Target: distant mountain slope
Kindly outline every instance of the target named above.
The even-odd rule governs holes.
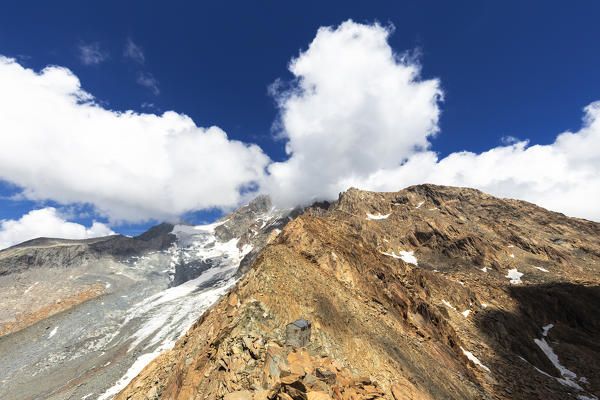
[[[134,238],[118,235],[81,241],[46,238],[35,239],[0,251],[0,398],[4,400],[18,400],[27,398],[52,399],[110,398],[121,389],[154,357],[171,346],[209,306],[232,287],[263,247],[276,236],[298,211],[275,209],[267,196],[261,196],[213,224],[195,226],[183,224],[161,224]]]
[[[157,251],[167,249],[175,240],[175,236],[170,233],[174,229],[172,224],[164,223],[151,228],[137,237],[128,237],[121,235],[115,235],[90,239],[76,240],[53,238],[38,238],[30,240],[0,251],[0,276],[18,272],[28,269],[42,266],[47,267],[68,267],[81,264],[107,256],[127,257],[149,251]]]
[[[0,304],[6,305],[0,313],[0,336],[26,327],[40,320],[65,310],[104,293],[106,288],[99,280],[73,279],[74,275],[82,276],[99,265],[114,262],[125,262],[128,257],[141,255],[147,252],[165,250],[177,239],[172,233],[173,224],[161,224],[136,237],[127,237],[119,235],[80,240],[53,238],[36,238],[0,251],[0,285],[12,288],[0,294]],[[24,291],[18,290],[26,284]]]
[[[394,193],[378,193],[349,189],[336,202],[311,208],[289,223],[277,237],[261,251],[250,268],[225,298],[204,314],[174,346],[153,361],[116,398],[121,399],[371,399],[378,398],[413,399],[595,399],[600,393],[600,224],[566,217],[522,201],[495,198],[473,189],[420,185]],[[285,325],[301,317],[312,322],[312,343],[304,350],[285,345]]]

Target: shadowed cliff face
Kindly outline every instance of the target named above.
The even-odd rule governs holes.
[[[537,386],[545,386],[548,392],[564,392],[564,386],[572,387],[574,393],[580,393],[584,390],[597,395],[600,390],[600,372],[597,360],[600,360],[600,318],[597,313],[600,308],[600,286],[560,282],[552,284],[514,286],[509,288],[510,297],[517,303],[514,310],[493,309],[479,315],[473,320],[497,355],[497,363],[513,364],[513,367],[505,367],[502,379],[506,382],[511,382],[521,392],[534,396]],[[543,339],[557,356],[559,364],[571,372],[564,371],[550,360],[540,345]],[[532,368],[536,371],[532,373],[523,373]]]
[[[292,221],[257,256],[249,270],[225,298],[204,314],[173,348],[155,360],[116,397],[122,399],[278,398],[283,399],[350,398],[441,399],[557,399],[600,396],[599,346],[600,224],[569,218],[525,202],[495,198],[473,189],[420,185],[394,193],[378,193],[349,189],[335,202],[311,208]],[[301,317],[312,321],[312,343],[303,351],[284,345],[285,324]],[[311,383],[318,367],[325,365],[337,375],[335,380],[316,377],[320,384]]]

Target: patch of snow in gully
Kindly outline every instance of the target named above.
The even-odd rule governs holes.
[[[471,361],[485,370],[489,372],[490,370],[488,367],[483,364],[470,352],[461,347],[460,347],[464,355]]]
[[[554,327],[554,325],[553,324],[549,324],[542,327],[543,332],[543,336],[546,337],[550,329]]]
[[[398,259],[401,259],[407,263],[418,265],[418,261],[414,255],[414,251],[399,251],[400,255],[396,255],[395,252],[390,253],[382,252],[382,254]]]
[[[561,376],[560,378],[555,378],[558,382],[566,386],[572,387],[577,390],[582,390],[584,389],[573,380],[577,378],[577,375],[562,365],[559,361],[558,357],[553,350],[544,337],[547,337],[548,332],[553,326],[553,324],[549,324],[542,327],[543,333],[543,337],[540,339],[534,339],[534,341],[558,371],[560,372]],[[547,375],[549,374],[543,373]]]
[[[579,400],[598,400],[598,398],[597,397],[592,395],[588,396],[584,395],[578,395],[577,398]]]
[[[453,306],[447,301],[443,299],[442,302],[443,304],[452,309],[456,310],[457,309]]]

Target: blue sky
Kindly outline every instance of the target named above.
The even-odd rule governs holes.
[[[15,59],[18,64],[37,73],[50,64],[67,68],[79,79],[81,88],[94,97],[94,101],[106,110],[160,114],[170,110],[187,115],[199,127],[218,126],[230,139],[257,145],[272,163],[285,163],[290,157],[284,147],[301,128],[281,127],[281,118],[287,110],[284,96],[269,94],[269,87],[279,79],[284,87],[298,85],[288,67],[290,60],[307,51],[320,26],[334,29],[347,20],[370,27],[377,22],[389,32],[386,42],[398,55],[407,52],[410,62],[420,65],[419,81],[438,80],[443,99],[438,99],[435,135],[427,133],[428,150],[437,153],[438,160],[464,150],[477,154],[526,139],[529,145],[551,145],[562,131],[579,132],[585,107],[600,99],[599,3],[593,1],[565,2],[427,2],[341,2],[304,2],[296,4],[277,2],[247,2],[208,4],[149,2],[104,2],[95,6],[74,1],[31,6],[21,2],[4,5],[0,18],[0,55]],[[113,218],[90,203],[70,202],[59,195],[15,196],[28,186],[23,180],[0,170],[0,220],[18,220],[33,209],[55,207],[61,218],[88,226],[95,220],[102,221],[121,234],[137,234],[154,223],[152,211],[133,221]],[[529,196],[521,181],[518,191],[485,183],[473,184],[495,194],[527,199],[572,215],[597,219],[591,204],[582,212],[550,202],[540,195]],[[233,204],[230,200],[209,202],[209,210],[188,210],[178,215],[194,223],[212,220]],[[15,137],[21,133],[13,129],[0,131],[0,136]],[[329,182],[326,190],[314,193],[314,197],[324,196],[333,190]],[[588,167],[597,168],[597,158],[590,158]],[[258,169],[266,167],[257,157]],[[400,178],[397,190],[404,186]],[[279,129],[272,128],[279,120]]]

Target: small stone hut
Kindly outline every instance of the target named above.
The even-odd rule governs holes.
[[[286,345],[289,345],[299,347],[303,347],[307,346],[310,342],[311,336],[311,323],[305,319],[302,318],[290,323],[286,327]]]

